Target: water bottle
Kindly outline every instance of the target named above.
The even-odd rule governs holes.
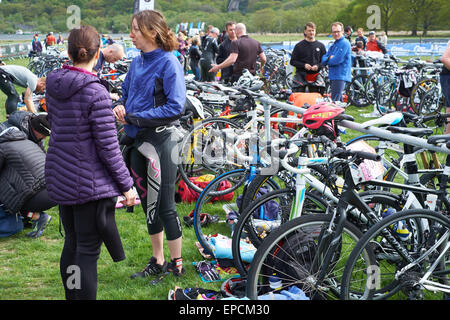
[[[278,276],[277,277],[276,273],[273,273],[271,277],[269,279],[269,285],[271,289],[275,291],[280,290],[282,286],[282,282]]]
[[[427,194],[426,199],[426,204],[429,210],[430,210],[434,211],[436,206],[437,198],[438,200],[438,195],[434,194]]]

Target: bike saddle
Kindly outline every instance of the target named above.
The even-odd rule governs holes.
[[[440,143],[443,143],[450,142],[450,134],[447,134],[443,135],[436,135],[431,137],[426,141],[430,144],[436,145]],[[447,144],[448,146],[448,143]]]
[[[428,136],[433,134],[433,130],[428,128],[412,128],[404,127],[388,126],[390,127],[385,128],[393,133],[400,133],[410,135],[415,137],[419,137]]]

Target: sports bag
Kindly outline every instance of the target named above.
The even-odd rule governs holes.
[[[199,197],[200,193],[197,192],[189,188],[186,184],[184,180],[181,180],[179,184],[177,192],[179,196],[181,201],[189,203],[195,202]],[[208,174],[197,177],[192,177],[188,179],[203,190],[216,176],[213,175]],[[211,200],[212,202],[217,201],[231,201],[234,195],[234,191],[229,193],[221,196],[215,197]],[[232,187],[231,183],[227,180],[225,180],[220,182],[218,189],[218,191],[227,189]]]
[[[22,217],[14,214],[6,214],[2,207],[0,205],[0,238],[3,238],[8,237],[17,233],[23,230],[24,226],[23,225]]]

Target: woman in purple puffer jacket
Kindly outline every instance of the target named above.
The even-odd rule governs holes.
[[[115,222],[115,205],[117,196],[124,195],[128,206],[135,204],[136,196],[132,188],[133,181],[120,153],[111,99],[107,90],[96,75],[91,72],[98,58],[100,46],[100,38],[96,30],[88,25],[71,30],[68,39],[68,52],[74,66],[65,66],[48,74],[46,97],[51,132],[45,167],[46,183],[50,198],[59,205],[59,212],[65,232],[65,241],[60,262],[60,271],[67,299],[96,299],[97,285],[97,262],[103,241],[114,261],[122,261],[125,257],[120,237]],[[79,275],[79,282],[69,280]]]

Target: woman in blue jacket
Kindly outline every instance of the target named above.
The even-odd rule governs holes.
[[[153,253],[146,267],[140,272],[133,274],[131,278],[140,278],[160,274],[169,271],[178,276],[183,274],[181,251],[182,238],[181,225],[174,201],[177,170],[177,147],[174,131],[174,125],[184,110],[186,91],[183,69],[172,51],[178,49],[178,42],[173,32],[170,31],[164,18],[159,12],[152,10],[145,10],[133,15],[131,22],[130,36],[134,45],[141,50],[141,54],[132,61],[129,71],[122,86],[123,96],[113,111],[117,120],[123,124],[127,136],[134,141],[128,143],[127,157],[136,188],[139,194],[146,217],[147,226],[151,241]],[[165,261],[163,247],[163,230],[165,231],[171,258],[170,263]]]
[[[351,56],[351,45],[345,38],[343,35],[343,24],[339,22],[332,23],[331,29],[332,35],[335,41],[329,49],[327,53],[322,57],[322,65],[328,65],[329,69],[329,76],[331,91],[331,97],[333,101],[338,101],[342,102],[342,95],[346,85],[346,82],[351,82],[352,78],[351,73],[351,67],[352,63]]]

